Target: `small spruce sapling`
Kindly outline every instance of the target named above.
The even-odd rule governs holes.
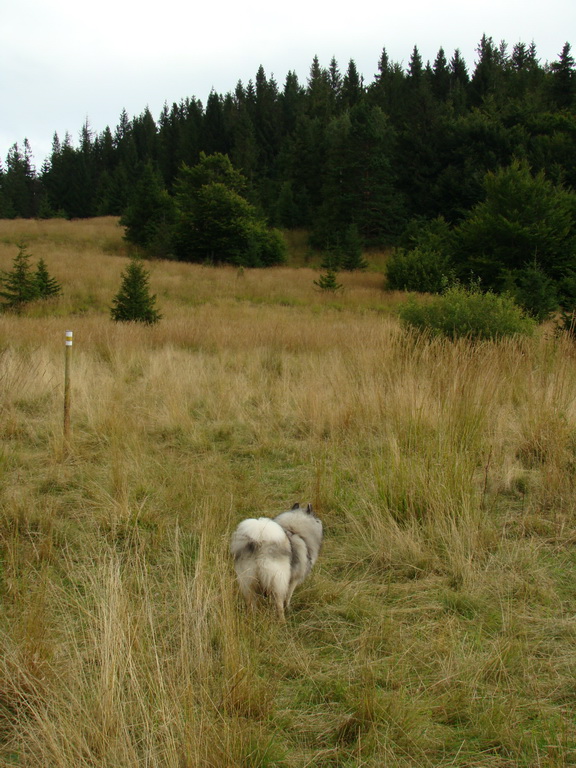
[[[341,268],[347,271],[366,270],[368,266],[367,262],[363,257],[362,248],[363,244],[361,235],[356,224],[350,224],[346,230],[340,248],[340,258]]]
[[[126,322],[141,322],[151,325],[159,321],[163,315],[155,308],[156,296],[150,294],[149,285],[149,273],[145,268],[140,258],[132,257],[130,263],[122,274],[122,281],[120,289],[114,298],[111,310],[112,320]]]
[[[30,259],[31,255],[27,252],[25,244],[20,244],[18,253],[13,260],[13,267],[11,271],[2,273],[2,290],[0,290],[0,296],[3,300],[3,306],[7,309],[13,310],[19,313],[24,305],[38,298],[38,290],[36,281],[31,270]]]
[[[337,281],[337,273],[338,261],[334,254],[329,253],[325,257],[321,264],[321,268],[323,271],[319,276],[319,280],[314,280],[314,285],[320,290],[334,293],[342,289],[343,285]]]
[[[56,279],[49,274],[47,267],[43,259],[41,257],[37,264],[36,270],[34,278],[38,298],[46,299],[60,295],[62,291],[62,286]]]

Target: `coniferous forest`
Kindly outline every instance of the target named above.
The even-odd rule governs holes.
[[[557,191],[572,193],[576,187],[576,72],[569,42],[552,62],[541,62],[534,44],[517,43],[511,48],[483,35],[474,64],[470,67],[457,50],[451,55],[440,48],[434,61],[425,63],[415,46],[406,68],[390,60],[384,48],[372,81],[367,83],[352,59],[343,70],[334,58],[326,68],[315,56],[305,84],[291,70],[281,85],[260,66],[253,80],[223,95],[212,91],[204,104],[192,97],[164,107],[156,120],[147,107],[141,115],[131,118],[124,110],[116,127],[96,135],[86,121],[76,142],[54,135],[51,154],[40,170],[34,168],[29,142],[11,147],[0,175],[0,217],[63,217],[122,216],[130,239],[156,255],[191,260],[210,259],[207,250],[190,251],[185,236],[179,236],[176,212],[193,199],[197,210],[205,206],[241,214],[243,234],[258,253],[257,264],[276,263],[278,244],[265,226],[309,229],[312,244],[320,248],[336,247],[352,234],[365,247],[397,245],[419,223],[441,219],[452,228],[486,198],[486,176],[510,167]],[[216,184],[209,201],[199,198],[199,184],[207,173]],[[238,231],[217,233],[223,239],[238,237]]]

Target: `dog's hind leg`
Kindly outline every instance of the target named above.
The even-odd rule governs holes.
[[[287,604],[287,598],[289,587],[289,565],[287,561],[284,567],[278,568],[273,572],[268,592],[274,600],[278,617],[281,623],[285,622],[285,608]]]
[[[274,593],[274,597],[278,618],[281,623],[285,623],[285,605],[283,597],[277,593]]]
[[[240,584],[240,590],[250,613],[254,613],[256,608],[256,598],[255,593],[251,585]]]
[[[253,613],[256,607],[256,589],[258,581],[258,575],[253,563],[243,561],[242,563],[236,563],[236,571],[238,579],[238,585],[241,593],[249,609]]]
[[[288,590],[285,601],[285,608],[289,608],[291,600],[294,590],[297,584],[294,580],[289,587]]]

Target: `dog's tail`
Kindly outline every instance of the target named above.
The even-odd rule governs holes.
[[[287,545],[287,536],[284,530],[279,525],[269,518],[259,518],[257,519],[247,519],[241,522],[235,531],[232,537],[230,548],[231,553],[233,557],[237,558],[243,555],[255,554],[264,545]]]

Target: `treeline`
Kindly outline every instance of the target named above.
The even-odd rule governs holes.
[[[469,68],[457,49],[450,58],[442,48],[432,63],[425,63],[415,46],[406,69],[389,58],[384,48],[373,80],[367,84],[352,59],[343,72],[334,58],[326,68],[315,56],[305,85],[290,71],[281,86],[260,66],[254,80],[224,95],[211,92],[205,105],[193,97],[165,107],[156,121],[148,109],[131,120],[124,110],[116,127],[95,135],[86,122],[75,147],[69,135],[62,140],[55,134],[51,154],[40,170],[35,170],[29,142],[11,147],[0,173],[0,218],[65,216],[70,218],[124,214],[143,176],[171,197],[177,195],[183,169],[195,167],[204,155],[225,154],[248,181],[247,197],[272,226],[309,228],[314,242],[323,248],[344,237],[353,225],[365,246],[395,244],[413,218],[432,220],[441,215],[453,226],[482,199],[485,175],[518,160],[556,185],[576,189],[576,71],[568,42],[553,63],[541,63],[534,44],[496,45],[490,36],[481,37],[474,66]]]

